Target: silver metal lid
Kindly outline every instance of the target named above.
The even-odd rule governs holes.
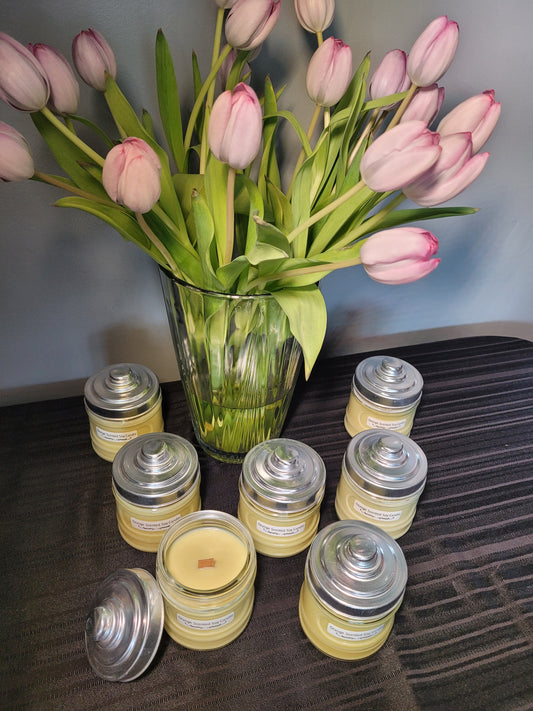
[[[327,607],[336,613],[352,618],[368,620],[377,619],[392,611],[402,601],[407,581],[407,565],[401,548],[391,536],[376,526],[362,521],[345,520],[332,523],[317,534],[308,552],[306,563],[306,578],[317,598]]]
[[[155,580],[147,571],[140,569],[120,569],[106,578],[95,594],[86,623],[85,632],[85,643],[89,661],[96,674],[105,680],[129,682],[141,675],[148,667],[156,654],[162,635],[164,620],[164,610],[162,594]]]
[[[425,485],[427,473],[427,459],[422,449],[415,442],[405,435],[384,429],[372,429],[361,432],[351,440],[346,450],[343,461],[346,473],[359,487],[371,493],[386,497],[404,497],[421,490]]]
[[[156,404],[161,395],[158,378],[150,369],[142,365],[130,363],[123,363],[108,366],[90,377],[86,382],[84,390],[85,400],[88,408],[97,414],[110,418],[120,418],[138,415],[147,411]]]
[[[423,378],[417,369],[405,361],[391,356],[379,355],[365,359],[357,365],[351,386],[369,400],[381,405],[395,407],[405,407],[418,401],[421,396],[423,385]]]
[[[140,436],[124,444],[115,457],[112,467],[113,484],[120,495],[131,503],[147,507],[171,503],[183,497],[198,481],[200,472],[197,452],[191,443],[179,436],[171,433],[149,433]]]
[[[324,495],[326,472],[324,462],[317,452],[304,443],[285,438],[267,440],[257,445],[248,452],[242,465],[241,486],[246,495],[260,507],[275,512],[298,512],[305,511],[321,501]]]

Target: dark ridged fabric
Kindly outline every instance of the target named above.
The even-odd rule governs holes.
[[[519,339],[478,337],[381,351],[406,359],[420,370],[426,383],[411,436],[425,450],[429,464],[428,479],[411,529],[399,540],[408,562],[409,578],[405,598],[388,641],[376,655],[356,663],[333,660],[315,649],[300,630],[297,600],[303,578],[305,552],[285,560],[258,556],[255,609],[247,629],[226,648],[205,652],[185,650],[164,634],[158,654],[147,672],[133,683],[107,683],[92,673],[84,649],[85,619],[95,590],[109,573],[121,567],[141,567],[155,574],[155,555],[130,548],[118,535],[111,486],[111,465],[93,454],[82,397],[4,408],[0,411],[2,456],[1,493],[1,542],[0,709],[191,711],[315,710],[416,711],[524,711],[533,707],[533,344]],[[342,423],[355,365],[369,353],[322,360],[307,383],[300,381],[283,435],[311,445],[327,463],[327,486],[320,527],[336,520],[334,501],[343,455],[349,439]],[[203,507],[237,512],[239,465],[223,465],[200,453]],[[163,386],[166,429],[194,441],[180,383]]]

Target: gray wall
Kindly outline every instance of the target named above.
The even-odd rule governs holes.
[[[440,239],[441,266],[429,277],[411,285],[388,287],[371,282],[359,267],[325,278],[323,288],[329,311],[328,335],[322,356],[476,333],[533,337],[530,173],[533,155],[529,119],[533,113],[531,82],[533,67],[530,32],[533,21],[532,0],[401,0],[338,0],[333,32],[351,45],[356,63],[371,49],[374,67],[389,48],[407,49],[432,18],[444,13],[459,22],[462,37],[456,59],[442,82],[447,89],[444,112],[471,95],[493,87],[503,106],[502,117],[487,147],[492,155],[482,177],[453,203],[473,205],[482,209],[476,216],[443,220],[428,225]],[[87,376],[109,363],[130,360],[152,366],[163,382],[178,377],[156,271],[151,261],[92,216],[50,206],[61,194],[48,186],[31,183],[0,184],[0,390],[3,404],[80,392]],[[215,4],[212,0],[158,0],[154,3],[137,0],[48,1],[32,0],[2,0],[0,28],[24,43],[42,42],[53,45],[70,58],[71,39],[88,26],[100,30],[112,44],[119,64],[118,82],[134,106],[157,113],[153,66],[153,47],[157,29],[162,26],[173,50],[183,102],[190,102],[190,55],[195,48],[204,69],[209,61]],[[313,108],[302,89],[310,47],[307,36],[298,29],[291,0],[283,0],[283,17],[257,61],[279,84],[287,82],[286,103],[306,124]],[[28,116],[1,105],[0,119],[14,125],[30,140],[38,169],[57,172]],[[102,97],[83,85],[80,112],[110,125]]]

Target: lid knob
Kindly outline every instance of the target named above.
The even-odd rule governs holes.
[[[383,380],[394,381],[398,381],[405,377],[405,373],[402,361],[398,358],[385,356],[376,370],[379,375]]]
[[[346,539],[339,556],[346,569],[356,578],[366,578],[375,576],[376,572],[380,570],[382,566],[382,557],[375,541],[369,536],[362,534],[356,534]]]
[[[288,445],[284,444],[280,444],[269,454],[267,467],[274,475],[284,477],[297,475],[300,471],[300,467],[298,467],[298,456],[296,451]]]
[[[164,440],[156,438],[151,438],[144,441],[136,457],[136,462],[140,469],[147,470],[155,470],[159,471],[168,469],[175,460],[175,456],[173,456],[167,444]]]
[[[407,459],[407,452],[402,441],[399,437],[392,435],[385,435],[377,440],[372,449],[372,456],[375,461],[386,466],[401,466]]]
[[[112,367],[109,371],[108,375],[104,381],[109,389],[117,392],[130,390],[135,387],[136,383],[132,369],[127,365],[123,364]]]

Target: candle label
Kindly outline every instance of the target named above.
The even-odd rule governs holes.
[[[130,519],[133,527],[141,531],[154,532],[162,531],[166,530],[182,516],[179,514],[168,519],[156,521],[150,521],[142,520],[132,517]]]
[[[231,623],[234,619],[234,611],[222,617],[206,620],[199,620],[186,617],[178,613],[177,616],[178,621],[181,625],[194,630],[208,631],[218,629]]]
[[[327,631],[331,636],[348,641],[363,641],[374,637],[380,634],[384,628],[384,623],[372,629],[363,631],[349,630],[339,627],[328,622]]]
[[[402,515],[402,511],[392,511],[378,510],[368,506],[357,500],[354,500],[353,505],[354,510],[362,515],[374,520],[386,522],[394,521],[398,521]]]
[[[198,568],[207,568],[209,567],[214,568],[215,566],[215,559],[213,558],[210,558],[206,559],[199,559],[198,562]]]
[[[367,426],[372,429],[386,429],[395,431],[400,430],[405,427],[407,421],[405,418],[400,420],[392,421],[385,421],[372,416],[367,416]]]
[[[305,529],[305,522],[292,526],[276,526],[257,520],[257,530],[266,535],[281,537],[288,537],[302,533]]]
[[[119,443],[124,443],[136,438],[138,434],[136,430],[125,432],[113,432],[105,430],[98,426],[96,426],[96,433],[100,439],[110,442]]]

